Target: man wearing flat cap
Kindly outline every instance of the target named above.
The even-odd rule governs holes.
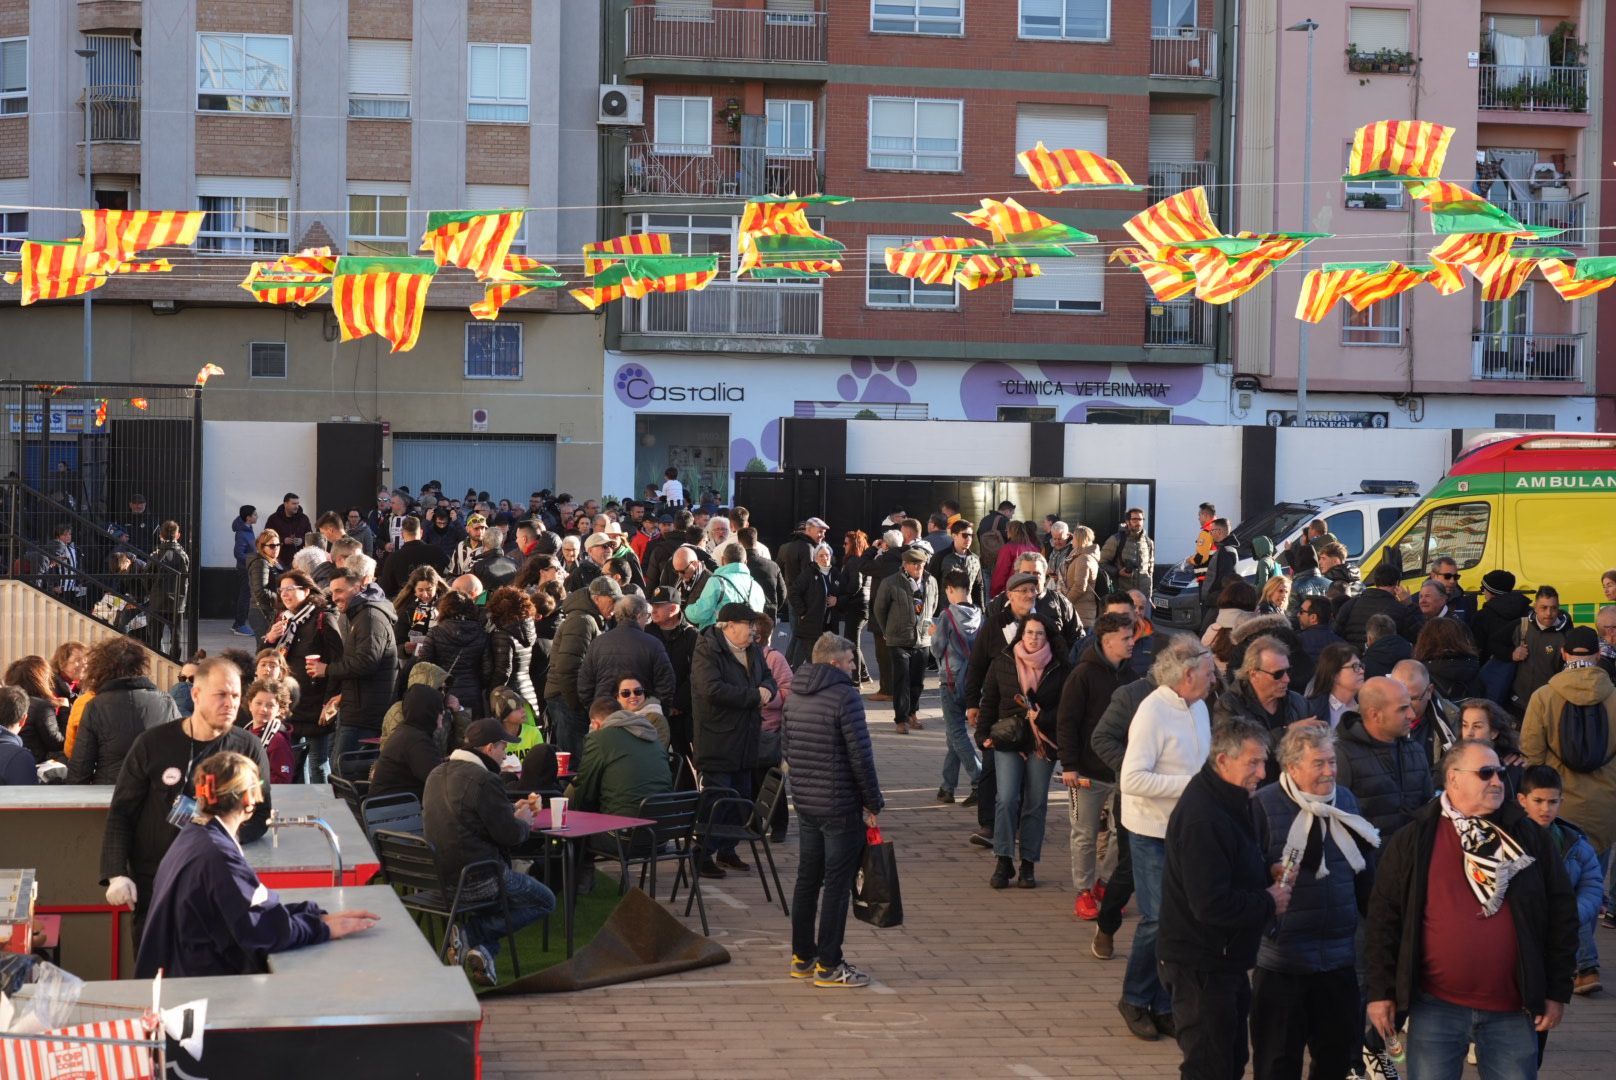
[[[891,663],[894,719],[899,735],[922,727],[918,717],[919,700],[938,602],[938,583],[926,570],[930,550],[912,547],[904,550],[901,571],[884,579],[877,591],[870,613],[872,628],[885,639]]]

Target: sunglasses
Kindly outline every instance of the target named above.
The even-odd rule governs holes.
[[[1506,776],[1506,768],[1502,766],[1485,766],[1475,769],[1458,769],[1454,771],[1471,772],[1476,774],[1485,782],[1489,782],[1496,778],[1500,779]]]
[[[269,542],[264,545],[265,549],[272,548],[280,548],[282,545],[278,542]]]
[[[1458,573],[1437,573],[1432,576],[1440,579],[1450,581],[1456,580],[1458,577]]]
[[[1269,671],[1265,669],[1258,669],[1260,672],[1277,681],[1288,680],[1291,678],[1291,669],[1287,668],[1276,671]]]
[[[625,689],[618,692],[618,697],[645,697],[645,692],[643,688],[634,688],[632,689]]]

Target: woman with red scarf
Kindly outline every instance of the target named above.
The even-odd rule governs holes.
[[[1013,858],[1019,834],[1020,867],[1017,884],[1022,888],[1036,888],[1034,868],[1040,857],[1045,830],[1049,786],[1057,757],[1056,722],[1060,694],[1070,667],[1052,645],[1060,639],[1054,628],[1035,612],[1019,622],[1010,645],[994,659],[984,679],[976,737],[979,746],[993,752],[997,788],[993,847],[998,862],[989,883],[994,889],[1006,888],[1017,873]]]

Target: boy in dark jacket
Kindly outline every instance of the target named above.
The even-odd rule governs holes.
[[[842,944],[853,881],[865,845],[865,827],[873,828],[884,805],[861,698],[852,678],[856,670],[855,645],[843,637],[826,633],[815,642],[810,661],[797,671],[784,707],[781,732],[783,755],[790,771],[793,799],[801,833],[799,865],[792,906],[793,953],[789,972],[793,978],[813,978],[816,987],[867,987],[869,977],[844,961]]]
[[[1559,817],[1564,783],[1558,772],[1546,765],[1533,765],[1523,771],[1517,801],[1528,817],[1547,831],[1557,853],[1563,860],[1568,880],[1577,904],[1578,944],[1573,992],[1580,995],[1593,994],[1601,989],[1595,933],[1600,909],[1603,903],[1603,873],[1591,842],[1581,829]],[[1540,1037],[1539,1061],[1541,1065],[1542,1044],[1547,1037]]]

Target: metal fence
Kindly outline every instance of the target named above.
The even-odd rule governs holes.
[[[714,282],[701,291],[665,294],[653,293],[638,301],[629,301],[624,323],[627,331],[647,334],[819,338],[822,334],[823,290],[816,285],[796,285],[725,283]]]
[[[1215,79],[1218,73],[1217,64],[1218,42],[1217,33],[1209,29],[1190,27],[1152,27],[1150,75],[1157,76],[1202,79]]]
[[[140,140],[141,97],[139,85],[102,85],[90,87],[91,114],[90,118],[91,138],[94,142],[113,141],[136,142]],[[79,101],[82,109],[83,98]]]
[[[1211,344],[1210,322],[1207,305],[1197,300],[1179,300],[1164,302],[1147,299],[1146,331],[1145,342],[1146,347],[1205,347]]]
[[[1582,358],[1585,334],[1493,333],[1477,332],[1472,337],[1474,378],[1483,380],[1542,381],[1582,382],[1583,378]]]
[[[1585,225],[1586,213],[1586,194],[1573,199],[1551,200],[1524,200],[1494,199],[1494,203],[1516,220],[1525,225],[1554,228],[1564,230],[1557,236],[1551,237],[1542,242],[1558,245],[1585,246],[1588,241]]]
[[[675,0],[659,0],[655,3],[630,5],[626,10],[627,58],[689,59],[752,62],[825,63],[827,16],[823,10],[778,10],[758,8],[717,8],[705,3],[680,3]]]
[[[195,387],[145,384],[99,384],[64,386],[0,382],[0,477],[4,478],[3,526],[7,574],[40,585],[90,614],[103,595],[121,595],[135,601],[149,594],[154,574],[141,581],[138,570],[116,570],[114,556],[122,551],[141,564],[150,563],[162,522],[175,521],[190,564],[187,605],[179,634],[164,637],[162,651],[174,659],[193,648],[196,637],[197,523],[200,511],[201,393]],[[63,525],[72,526],[76,582],[70,595],[62,596],[60,560],[49,564],[44,558]]]
[[[1217,181],[1215,163],[1205,161],[1183,162],[1149,161],[1148,166],[1149,197],[1154,202],[1195,187],[1213,187]]]
[[[1533,111],[1586,112],[1588,108],[1588,69],[1582,67],[1481,64],[1479,71],[1479,108],[1486,109]]]
[[[775,151],[761,146],[699,145],[668,143],[633,143],[625,147],[624,188],[625,195],[671,195],[720,198],[743,198],[761,195],[805,194],[823,190],[823,150],[814,149]]]

